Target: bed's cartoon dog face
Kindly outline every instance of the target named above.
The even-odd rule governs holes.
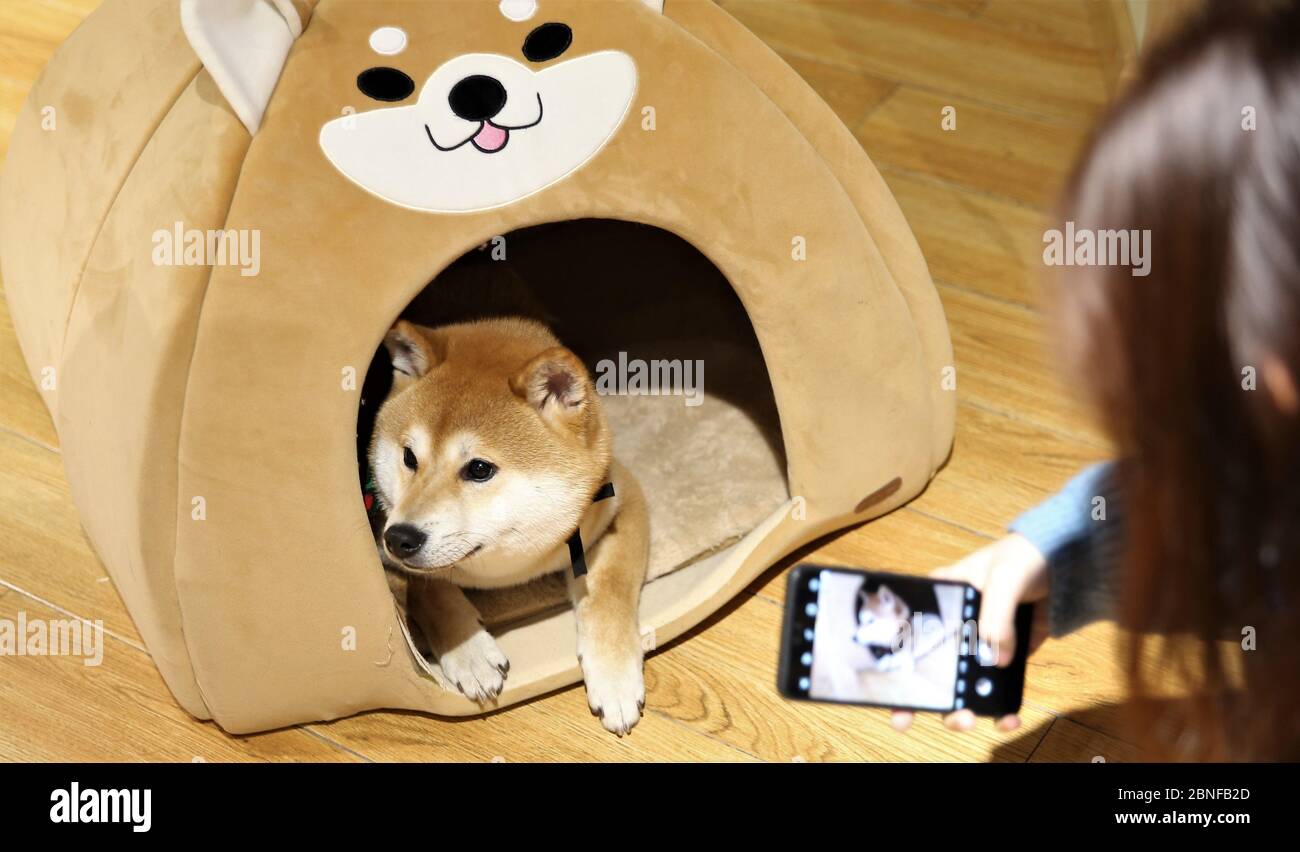
[[[319,147],[333,167],[366,191],[396,205],[430,212],[472,212],[506,205],[537,192],[573,173],[594,157],[624,123],[637,88],[637,68],[630,54],[618,49],[602,49],[598,35],[582,40],[582,11],[544,0],[478,0],[473,4],[431,2],[374,8],[375,27],[339,30],[331,36],[355,44],[348,50],[369,53],[370,67],[357,67],[354,90],[339,93],[340,105],[365,104],[345,110],[319,128]],[[292,43],[302,33],[301,0],[182,0],[182,20],[191,43],[243,122],[255,133]],[[430,12],[440,9],[437,29],[429,27]],[[474,34],[456,35],[458,19]],[[640,0],[659,11],[663,0]]]
[[[585,163],[603,146],[623,121],[636,88],[636,69],[628,54],[604,50],[566,60],[539,71],[527,66],[529,42],[548,27],[568,27],[550,22],[535,30],[524,43],[520,58],[484,53],[461,54],[445,63],[424,82],[415,104],[372,111],[336,119],[323,126],[319,141],[327,157],[346,176],[370,192],[399,205],[429,211],[471,211],[505,205],[556,182]],[[366,95],[366,75],[383,73],[373,68],[358,78]],[[569,38],[555,42],[553,49],[561,53]]]

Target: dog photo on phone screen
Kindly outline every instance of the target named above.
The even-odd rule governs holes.
[[[858,702],[924,709],[946,709],[952,706],[957,673],[962,619],[963,587],[895,576],[873,576],[827,570],[818,577],[817,619],[814,631],[810,697],[824,700]]]

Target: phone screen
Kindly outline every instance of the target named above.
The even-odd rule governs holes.
[[[783,660],[784,693],[815,700],[941,711],[961,708],[967,688],[964,677],[971,668],[970,643],[978,616],[978,594],[968,585],[906,576],[800,565],[791,582],[792,607],[787,619],[787,659]]]

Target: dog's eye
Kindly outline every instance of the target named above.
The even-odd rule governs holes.
[[[389,67],[371,67],[357,76],[357,87],[366,96],[379,101],[392,102],[400,101],[411,95],[415,87],[413,80],[405,73],[397,69]]]
[[[559,57],[571,46],[573,36],[571,28],[565,24],[552,22],[540,25],[527,36],[523,46],[523,54],[530,62],[544,62]]]
[[[404,447],[403,460],[405,466],[412,471],[416,471],[418,467],[418,461],[414,453],[410,447]]]
[[[473,459],[465,465],[461,474],[463,479],[476,482],[483,482],[487,481],[493,477],[497,470],[496,466],[489,462],[481,459]]]

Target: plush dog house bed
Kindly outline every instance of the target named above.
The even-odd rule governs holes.
[[[703,620],[784,555],[827,532],[883,514],[918,494],[949,453],[955,398],[942,379],[953,358],[941,307],[916,243],[888,189],[851,134],[791,69],[723,11],[707,0],[497,0],[405,2],[346,0],[108,0],[63,44],[31,93],[12,137],[0,203],[0,248],[5,290],[24,355],[54,420],[81,520],[175,697],[191,713],[242,733],[387,707],[463,716],[483,709],[429,679],[381,571],[358,488],[356,447],[367,369],[392,321],[462,293],[469,313],[493,312],[489,280],[507,270],[526,286],[561,338],[591,364],[608,357],[701,359],[705,362],[703,405],[668,396],[605,396],[619,458],[641,479],[651,511],[652,577],[642,595],[641,624],[648,643],[661,646]],[[512,665],[500,707],[579,681],[572,613],[545,584],[477,599]],[[249,262],[183,252],[190,230],[242,239]],[[509,260],[499,269],[476,248],[503,234]]]

